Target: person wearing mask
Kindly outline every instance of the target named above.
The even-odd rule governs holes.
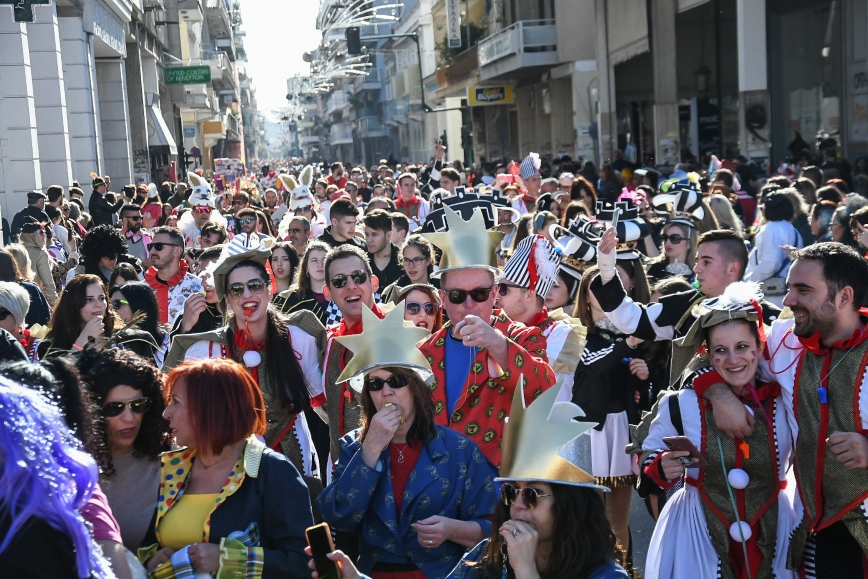
[[[566,401],[572,398],[574,374],[579,363],[587,332],[581,321],[562,311],[549,311],[545,305],[545,301],[554,283],[559,261],[555,247],[538,234],[523,239],[506,264],[497,285],[498,292],[494,303],[511,319],[526,326],[539,328],[546,340],[547,362],[554,372],[562,391],[560,399]]]
[[[350,199],[341,198],[332,203],[330,209],[331,224],[318,239],[333,248],[347,243],[364,251],[368,248],[362,239],[355,237],[356,223],[360,211]]]
[[[153,230],[152,242],[148,247],[152,264],[145,274],[145,281],[156,292],[160,311],[160,323],[172,325],[177,317],[183,310],[185,301],[192,295],[203,291],[200,280],[188,271],[189,266],[183,258],[185,247],[184,238],[177,229],[165,226]]]
[[[106,199],[107,185],[103,178],[94,173],[91,173],[93,190],[88,204],[88,208],[93,226],[104,225],[113,225],[118,210],[123,206],[126,201],[122,195],[116,202],[111,203]]]
[[[418,346],[430,361],[435,376],[432,388],[435,404],[435,422],[458,430],[477,443],[488,460],[498,468],[501,463],[501,440],[505,418],[513,393],[519,388],[529,400],[555,384],[554,373],[547,363],[546,340],[540,329],[512,322],[502,311],[494,309],[497,268],[496,249],[502,237],[501,233],[487,231],[481,212],[475,212],[469,223],[448,206],[444,206],[448,232],[423,234],[425,238],[444,252],[436,275],[441,281],[440,296],[450,321]],[[521,387],[521,374],[535,376]]]
[[[403,272],[399,263],[399,249],[391,242],[392,236],[392,222],[388,212],[381,210],[375,210],[364,216],[365,234],[365,241],[373,273],[384,287],[398,280]]]

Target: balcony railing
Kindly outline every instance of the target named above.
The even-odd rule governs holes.
[[[348,106],[349,106],[349,99],[345,92],[341,91],[338,91],[331,94],[326,103],[326,115],[330,115]]]
[[[520,21],[482,40],[478,45],[478,67],[484,67],[500,59],[513,55],[519,55],[524,53],[557,52],[557,29],[554,20],[548,19],[546,20],[526,20]]]
[[[365,76],[359,78],[354,86],[354,92],[358,92],[364,90],[377,90],[381,89],[381,75],[379,69],[374,68]]]
[[[437,69],[436,74],[436,80],[438,88],[444,88],[466,79],[478,70],[479,65],[478,58],[478,45],[474,45],[473,47],[457,56],[449,65],[443,66]]]
[[[353,141],[353,126],[348,124],[343,124],[339,123],[331,126],[329,141],[331,145],[351,144]]]
[[[204,4],[205,12],[205,17],[209,32],[211,38],[232,38],[232,26],[229,17],[230,6],[227,0],[205,0]]]
[[[377,118],[362,118],[356,121],[356,127],[357,131],[361,137],[374,137],[385,136],[387,129],[385,125]]]

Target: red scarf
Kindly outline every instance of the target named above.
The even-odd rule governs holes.
[[[158,302],[160,323],[168,324],[168,310],[169,292],[171,288],[179,284],[188,272],[189,266],[186,261],[182,259],[179,264],[179,271],[167,281],[163,281],[158,278],[158,270],[152,265],[145,274],[145,281],[155,292]]]
[[[363,329],[361,320],[355,323],[351,326],[348,326],[344,317],[337,327],[330,331],[329,337],[338,337],[356,335],[362,333]],[[339,428],[343,428],[345,417],[344,413],[346,405],[352,401],[352,394],[348,382],[344,382],[341,386],[341,392],[342,400],[340,405],[339,420]],[[349,360],[350,351],[345,348],[341,355],[340,362],[340,370],[344,370]],[[371,310],[378,318],[383,319],[385,315],[375,302]]]
[[[545,305],[542,310],[534,315],[527,325],[527,327],[538,327],[542,325],[549,317],[549,313]]]
[[[396,200],[396,207],[400,208],[403,207],[411,207],[419,203],[419,199],[415,192],[410,201],[405,202],[402,195]]]
[[[858,345],[868,337],[868,332],[865,327],[854,329],[854,333],[848,338],[839,341],[835,343],[829,348],[822,346],[820,342],[820,333],[817,332],[808,337],[798,337],[798,339],[806,349],[816,355],[826,355],[833,349],[849,349]],[[868,316],[868,308],[860,308],[860,314],[864,317]]]

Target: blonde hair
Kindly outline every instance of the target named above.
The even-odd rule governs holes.
[[[32,264],[28,253],[22,244],[10,244],[4,248],[10,253],[17,263],[19,270],[23,278],[28,281],[33,281],[36,275],[32,268]]]
[[[744,227],[742,221],[735,213],[733,209],[732,204],[726,196],[719,194],[714,194],[708,199],[708,204],[713,212],[722,228],[730,229],[741,235],[744,233]]]

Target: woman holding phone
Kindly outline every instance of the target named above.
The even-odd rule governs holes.
[[[675,341],[676,347],[705,351],[691,365],[706,367],[693,373],[692,380],[694,387],[724,382],[740,397],[756,419],[753,434],[745,440],[733,440],[715,426],[710,404],[698,397],[693,388],[667,394],[658,404],[658,413],[643,444],[641,492],[655,487],[665,491],[682,485],[669,499],[660,516],[652,536],[645,576],[687,579],[722,576],[739,578],[757,577],[796,578],[799,574],[786,568],[789,537],[795,523],[791,498],[784,492],[793,444],[778,384],[757,382],[755,375],[764,345],[759,329],[762,325],[759,285],[749,282],[731,283],[722,296],[703,301],[703,312],[685,336]]]

